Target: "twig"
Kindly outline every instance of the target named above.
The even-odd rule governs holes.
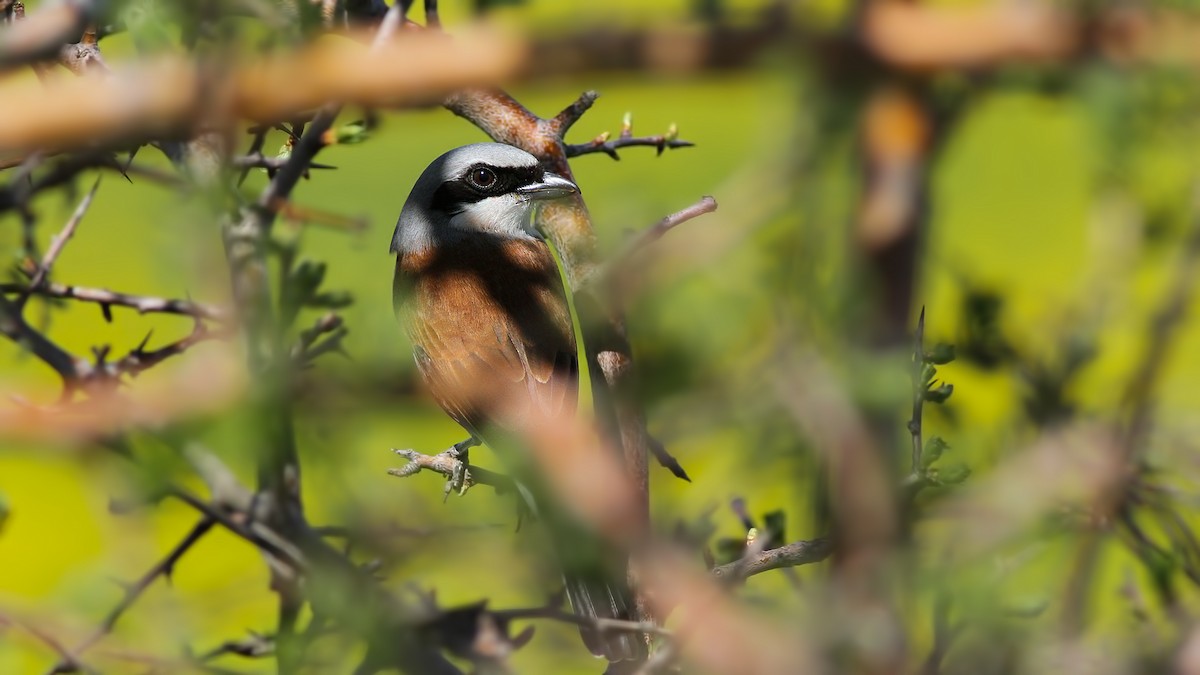
[[[657,154],[661,155],[665,149],[676,149],[696,146],[693,142],[670,137],[670,134],[638,137],[628,136],[610,140],[609,134],[605,133],[586,143],[564,145],[564,151],[568,159],[589,154],[604,153],[614,160],[621,160],[617,150],[628,147],[644,146],[657,148]]]
[[[13,618],[0,616],[0,624],[10,624],[18,626],[52,649],[61,658],[61,663],[68,664],[69,668],[68,672],[83,672],[91,674],[99,673],[95,668],[90,667],[80,660],[60,641],[52,635],[35,626]]]
[[[934,612],[934,643],[921,671],[922,675],[938,675],[941,671],[941,667],[947,653],[962,630],[962,622],[951,623],[949,619],[950,600],[944,592],[940,592],[935,599]]]
[[[126,587],[124,597],[106,616],[97,629],[72,650],[48,671],[51,674],[77,671],[78,658],[92,646],[111,632],[122,615],[133,605],[155,580],[161,577],[169,578],[176,564],[217,522],[213,517],[203,516],[184,539],[166,556],[153,566],[134,583]]]
[[[298,343],[292,347],[291,358],[299,364],[305,364],[320,355],[332,351],[341,351],[342,347],[341,342],[349,331],[344,327],[342,317],[330,311],[318,319],[311,328],[305,330],[300,333]],[[321,335],[331,334],[321,344],[316,344]]]
[[[95,288],[69,285],[51,282],[35,288],[31,285],[8,283],[0,283],[0,293],[27,293],[34,295],[99,304],[107,319],[111,319],[109,309],[114,306],[126,307],[135,310],[140,314],[161,313],[188,316],[200,319],[219,321],[229,321],[229,312],[225,309],[188,300],[169,299],[160,297],[136,295]]]
[[[441,24],[438,9],[438,5],[437,0],[425,0],[424,4],[426,21],[426,27],[433,29],[441,29]]]
[[[287,164],[289,157],[267,157],[259,151],[253,151],[249,154],[235,157],[230,160],[232,166],[236,168],[245,169],[260,168],[274,171],[281,169]],[[332,165],[309,162],[307,169],[332,170],[338,168]]]
[[[665,672],[673,666],[678,657],[678,650],[676,642],[669,642],[654,653],[635,673],[635,675],[654,675]]]
[[[1129,408],[1129,417],[1123,440],[1126,456],[1131,459],[1138,454],[1149,425],[1152,412],[1151,393],[1169,353],[1172,341],[1177,335],[1195,291],[1197,273],[1200,269],[1200,183],[1194,187],[1192,225],[1183,245],[1173,282],[1150,323],[1145,352],[1126,389],[1124,404]]]
[[[911,452],[911,478],[920,476],[923,446],[922,427],[924,395],[925,384],[923,375],[925,363],[923,342],[925,321],[925,308],[922,306],[914,336],[914,344],[910,372],[912,391],[912,414],[907,426],[911,436],[912,447]]]
[[[693,204],[677,212],[664,217],[638,235],[598,270],[597,277],[588,283],[603,289],[611,283],[622,281],[640,253],[677,226],[701,216],[716,211],[719,205],[712,196],[705,196]]]
[[[96,12],[95,3],[88,0],[48,3],[39,6],[38,11],[18,22],[5,28],[4,40],[0,40],[0,72],[19,66],[54,59],[63,45],[79,37]]]
[[[716,567],[711,572],[713,576],[719,579],[743,579],[765,572],[786,567],[793,567],[820,562],[829,557],[833,550],[832,541],[827,537],[820,537],[815,539],[798,541],[776,548],[767,550],[751,557]]]
[[[578,98],[566,107],[557,115],[548,121],[549,131],[561,138],[565,137],[566,132],[594,105],[600,94],[594,90],[586,90]],[[568,152],[567,157],[573,156]]]
[[[254,135],[247,157],[251,157],[256,155],[261,156],[261,151],[265,143],[268,127],[263,126],[250,130]],[[251,167],[245,165],[239,173],[236,184],[239,188],[249,174]],[[292,138],[289,130],[289,139]],[[269,176],[273,179],[274,175]]]
[[[332,229],[353,232],[362,232],[366,230],[369,224],[365,217],[356,217],[346,216],[309,207],[297,205],[287,200],[278,200],[271,206],[281,217],[288,221],[299,223],[323,226]]]
[[[93,371],[91,377],[102,372],[109,377],[115,379],[123,375],[134,377],[157,365],[168,358],[182,354],[195,345],[209,340],[226,338],[232,333],[228,331],[212,331],[198,320],[189,335],[157,349],[147,351],[145,348],[152,334],[148,333],[141,343],[118,361],[106,363],[100,358]]]
[[[677,226],[703,215],[717,211],[718,205],[716,200],[711,196],[705,196],[693,204],[679,211],[660,219],[656,224],[644,231],[630,243],[624,253],[617,256],[615,262],[620,265],[638,251],[649,246]]]
[[[73,235],[92,202],[100,184],[100,180],[98,176],[92,187],[79,203],[71,216],[58,235],[54,237],[49,247],[29,284],[30,289],[37,289],[47,277],[54,263]],[[23,305],[28,296],[27,295],[18,301],[18,306]]]
[[[170,495],[190,506],[202,514],[211,518],[227,530],[250,543],[263,552],[298,570],[307,569],[307,563],[300,551],[283,537],[261,522],[254,521],[248,526],[242,524],[239,520],[247,518],[249,514],[241,513],[236,520],[224,510],[177,486],[169,491]]]
[[[678,139],[678,131],[673,123],[664,135],[636,137],[632,135],[632,114],[626,113],[618,137],[611,141],[609,132],[604,132],[589,142],[580,144],[563,144],[563,150],[566,158],[601,152],[605,153],[614,160],[620,160],[617,150],[625,147],[642,146],[656,147],[659,156],[667,149],[674,149],[695,146],[691,142]],[[597,92],[589,90],[585,92],[574,102],[549,122],[550,129],[563,139],[567,131],[594,103],[599,96]]]
[[[56,371],[64,381],[65,389],[64,396],[69,395],[82,375],[87,372],[88,366],[86,361],[72,355],[47,338],[43,334],[29,326],[22,316],[19,308],[0,294],[0,333],[25,348]]]
[[[673,632],[650,621],[633,621],[581,615],[564,611],[554,606],[492,611],[494,615],[508,620],[521,619],[544,619],[566,623],[581,627],[594,629],[599,632],[622,632],[640,634],[645,633],[663,637],[673,637]]]
[[[651,437],[648,444],[650,450],[660,465],[670,471],[675,477],[691,483],[691,479],[675,457],[669,453],[662,442],[655,438]]]
[[[231,654],[247,658],[261,658],[275,654],[275,643],[274,636],[251,632],[248,637],[237,640],[230,640],[196,657],[196,662],[203,663],[210,661],[227,654]]]

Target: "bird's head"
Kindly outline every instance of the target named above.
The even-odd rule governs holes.
[[[532,227],[532,210],[538,201],[566,196],[580,191],[573,182],[543,169],[533,155],[510,145],[495,143],[480,143],[456,148],[435,159],[417,180],[401,212],[391,244],[392,252],[413,252],[480,233],[501,237],[528,238],[537,236]]]

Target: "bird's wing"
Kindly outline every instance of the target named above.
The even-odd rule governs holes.
[[[578,391],[578,366],[570,313],[554,261],[543,243],[513,242],[520,245],[479,257],[460,250],[447,264],[428,263],[417,277],[407,321],[419,368],[436,401],[453,418],[473,434],[492,424],[510,431],[519,431],[535,410],[538,417],[573,413]]]

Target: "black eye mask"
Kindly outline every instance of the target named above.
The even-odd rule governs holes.
[[[477,164],[469,168],[456,178],[444,182],[434,193],[431,204],[431,208],[450,215],[460,213],[469,205],[491,197],[512,193],[518,188],[540,182],[545,174],[540,166],[522,167],[499,167]],[[472,175],[481,169],[491,171],[495,176],[495,181],[485,188],[472,182]]]

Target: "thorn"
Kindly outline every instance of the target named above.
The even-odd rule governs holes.
[[[104,344],[106,345],[93,346],[92,351],[98,365],[103,365],[111,349],[110,345]]]
[[[100,303],[100,309],[105,320],[105,322],[111,324],[113,320],[112,306],[108,303]]]
[[[144,351],[153,332],[151,328],[141,342],[133,351],[134,354],[141,355],[145,352]]]

